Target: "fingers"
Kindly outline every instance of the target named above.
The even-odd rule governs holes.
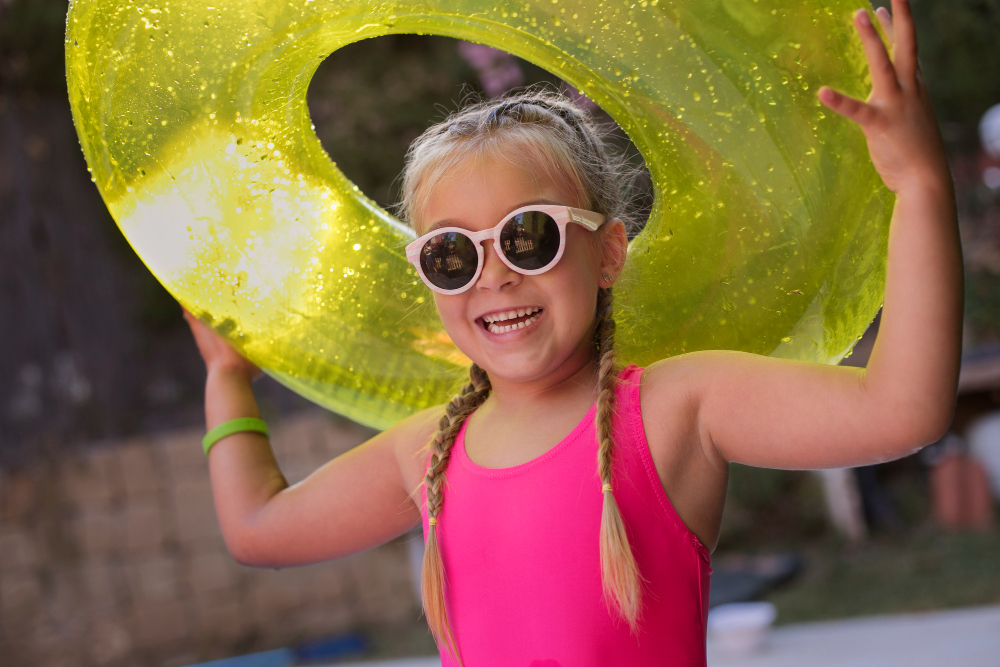
[[[880,35],[872,23],[867,11],[863,9],[856,12],[854,18],[856,27],[861,38],[872,79],[874,92],[892,92],[899,89],[899,82],[897,78],[895,69]]]
[[[915,86],[918,67],[916,31],[909,0],[892,0],[895,45],[894,52],[896,74],[900,83],[905,87]]]
[[[892,17],[888,10],[884,7],[880,7],[876,9],[875,13],[884,32],[888,41],[890,51],[894,50],[895,46],[895,42],[894,29]]]
[[[196,326],[196,322],[198,321],[187,309],[182,307],[182,314],[184,319],[190,328],[194,331]]]
[[[192,313],[182,306],[182,310],[183,316],[186,321],[192,330],[203,327],[207,328],[201,320],[193,315]]]
[[[822,103],[834,111],[858,123],[863,127],[872,123],[876,116],[876,112],[872,106],[854,98],[838,92],[826,86],[822,86],[817,93],[818,97]]]
[[[892,13],[881,7],[875,11],[893,54],[891,58],[882,37],[873,24],[868,12],[863,8],[854,13],[854,21],[866,55],[873,86],[872,95],[878,97],[905,89],[919,88],[919,73],[916,54],[916,36],[909,0],[891,0],[893,9]],[[865,126],[873,122],[878,114],[876,108],[878,101],[869,104],[824,87],[817,93],[821,102],[833,110]]]

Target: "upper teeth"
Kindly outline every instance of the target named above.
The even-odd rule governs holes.
[[[525,308],[487,315],[483,317],[484,321],[488,323],[499,322],[533,314],[540,311],[542,309],[535,307],[528,307],[530,308]]]
[[[523,328],[533,323],[538,317],[541,308],[533,307],[530,308],[513,310],[501,313],[496,313],[483,317],[487,328],[491,333],[498,334],[514,330]],[[499,323],[505,321],[524,316],[526,315],[531,316],[527,319],[519,322],[506,325]]]

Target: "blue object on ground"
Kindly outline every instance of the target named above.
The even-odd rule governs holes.
[[[221,659],[197,664],[188,667],[291,667],[296,664],[297,660],[296,652],[288,648],[282,648],[268,651]]]
[[[293,667],[310,662],[327,660],[360,655],[369,649],[369,643],[365,637],[355,634],[347,634],[303,643],[293,648],[283,648],[195,664],[187,667]]]
[[[796,552],[783,553],[759,556],[740,556],[732,555],[715,566],[711,579],[710,598],[709,608],[723,604],[755,600],[768,590],[784,583],[795,577],[802,568],[802,559]]]
[[[369,649],[368,642],[362,635],[348,634],[335,637],[313,641],[301,644],[294,648],[294,653],[299,661],[322,661],[361,654]]]

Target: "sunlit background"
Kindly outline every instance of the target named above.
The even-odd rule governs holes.
[[[204,368],[176,303],[150,275],[119,232],[87,175],[67,103],[63,43],[67,3],[62,0],[0,0],[0,404],[0,663],[14,665],[182,665],[267,651],[257,664],[289,665],[433,655],[434,647],[420,614],[412,571],[422,541],[419,531],[339,561],[278,571],[245,567],[233,562],[220,538],[202,451]],[[949,437],[914,456],[884,465],[821,474],[733,467],[720,547],[714,555],[713,603],[763,599],[776,605],[778,625],[1000,604],[1000,532],[996,520],[1000,487],[1000,106],[1000,3],[995,0],[914,0],[923,69],[932,93],[955,177],[966,270],[965,340],[958,407]],[[344,173],[383,207],[395,203],[404,151],[419,133],[471,94],[495,96],[523,84],[560,81],[542,69],[500,51],[446,38],[403,35],[364,41],[339,50],[323,63],[308,94],[318,138]],[[281,467],[291,484],[373,433],[318,408],[267,378],[254,385]],[[845,363],[864,365],[874,337],[873,327]],[[609,119],[586,98],[578,99],[599,118]]]

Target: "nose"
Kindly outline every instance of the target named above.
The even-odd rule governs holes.
[[[476,285],[478,290],[498,292],[507,287],[511,287],[520,283],[522,275],[510,269],[498,255],[492,241],[486,239],[483,243],[483,258],[484,264]]]

